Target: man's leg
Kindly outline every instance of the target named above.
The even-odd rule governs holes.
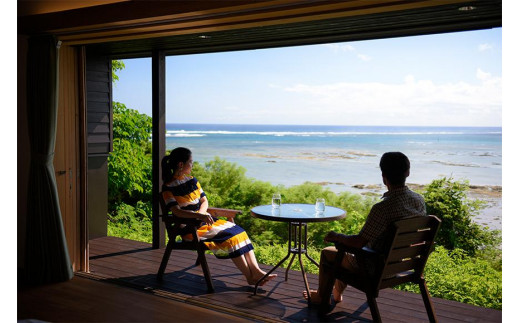
[[[319,286],[317,291],[311,290],[311,303],[320,303],[323,296],[327,298],[331,295],[322,295],[321,292],[327,289],[327,284],[330,283],[330,278],[333,273],[331,269],[334,264],[335,258],[338,251],[333,245],[322,249],[320,257],[319,276]],[[346,284],[339,280],[335,280],[334,284],[333,293],[334,300],[337,302],[342,302],[342,295],[347,286]],[[358,269],[357,263],[354,255],[346,253],[342,262],[342,267],[352,271],[357,271]],[[305,297],[306,292],[304,294]]]
[[[330,246],[323,249],[321,254],[320,261],[319,287],[318,291],[320,298],[324,297],[328,297],[331,295],[322,295],[321,292],[326,290],[327,286],[327,283],[330,283],[330,278],[333,274],[331,269],[336,257],[338,251],[334,246]],[[342,294],[347,286],[346,284],[339,280],[335,280],[334,284],[333,293],[334,300],[337,302],[342,302]],[[343,259],[342,267],[349,268],[349,262],[344,259],[352,255],[347,253]],[[328,265],[323,265],[326,263]]]
[[[310,297],[312,303],[317,304],[321,302],[322,297],[330,297],[327,295],[320,294],[325,290],[327,290],[327,285],[331,283],[330,279],[332,274],[330,267],[334,262],[337,251],[335,247],[327,247],[322,250],[320,255],[319,274],[319,281],[318,290],[311,290],[308,296],[305,290],[303,293],[305,298]]]
[[[329,277],[333,274],[330,270],[330,266],[334,264],[335,258],[338,251],[334,246],[329,246],[322,250],[320,262],[319,290],[324,290],[327,282],[327,277]],[[354,255],[347,252],[343,258],[341,266],[346,269],[350,271],[355,272],[359,270],[356,260]],[[335,280],[334,284],[333,293],[334,299],[337,303],[342,301],[342,295],[347,286],[345,283],[339,280]],[[320,295],[320,299],[322,297],[328,297],[329,295]],[[323,266],[322,263],[328,263],[328,266]],[[323,276],[321,275],[323,270]]]

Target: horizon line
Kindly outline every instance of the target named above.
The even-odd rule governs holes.
[[[477,126],[479,125],[471,126],[435,125],[423,126],[425,125],[360,125],[328,124],[281,124],[251,123],[218,123],[196,122],[166,122],[166,124],[191,125],[226,125],[259,126],[323,126],[346,127],[411,127],[434,128],[502,128],[502,125],[492,126]]]

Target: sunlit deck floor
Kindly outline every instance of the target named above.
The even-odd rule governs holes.
[[[156,280],[156,273],[165,249],[152,249],[150,244],[112,237],[90,240],[90,273],[93,278],[142,290],[153,295],[164,297],[209,309],[222,311],[254,321],[277,321],[300,322],[333,321],[371,321],[371,316],[364,294],[352,288],[346,290],[343,302],[337,305],[333,312],[324,319],[319,317],[316,310],[308,307],[301,295],[304,288],[301,272],[290,270],[288,282],[284,281],[285,268],[277,269],[278,277],[263,287],[259,288],[259,293],[253,297],[253,288],[246,285],[242,276],[230,260],[218,260],[211,255],[207,256],[215,287],[215,293],[208,293],[201,268],[194,266],[196,253],[189,251],[173,250],[162,284]],[[417,294],[388,289],[380,292],[378,302],[383,322],[419,322],[428,320],[421,297]],[[434,306],[440,322],[501,322],[502,311],[478,307],[457,302],[434,298]],[[317,275],[308,274],[310,288],[317,288]],[[273,267],[261,265],[265,271]]]

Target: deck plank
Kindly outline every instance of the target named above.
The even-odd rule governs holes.
[[[110,282],[122,284],[183,300],[184,302],[228,310],[233,313],[238,310],[245,316],[256,320],[298,322],[305,321],[312,322],[320,320],[315,309],[309,309],[300,294],[304,288],[301,272],[290,271],[288,282],[284,280],[285,268],[277,268],[278,277],[259,289],[258,296],[252,296],[253,288],[247,285],[243,277],[230,260],[220,260],[211,255],[207,256],[208,262],[215,286],[215,293],[208,293],[201,268],[194,265],[196,258],[196,252],[181,250],[174,250],[170,259],[162,282],[158,282],[155,277],[164,249],[151,249],[151,244],[112,237],[105,237],[90,240],[90,264],[91,274]],[[428,318],[420,295],[391,289],[381,291],[377,301],[384,322],[427,322]],[[432,298],[439,320],[443,322],[501,322],[501,311],[436,298]],[[364,294],[353,288],[348,288],[344,295],[344,302],[338,304],[332,313],[327,317],[327,321],[371,321],[371,315]],[[311,289],[318,286],[317,275],[307,274]],[[272,266],[260,265],[265,270],[270,270]]]

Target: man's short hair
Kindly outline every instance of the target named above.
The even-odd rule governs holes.
[[[410,168],[410,162],[407,156],[400,152],[387,152],[382,155],[379,165],[383,174],[389,182],[393,185],[404,185]]]

